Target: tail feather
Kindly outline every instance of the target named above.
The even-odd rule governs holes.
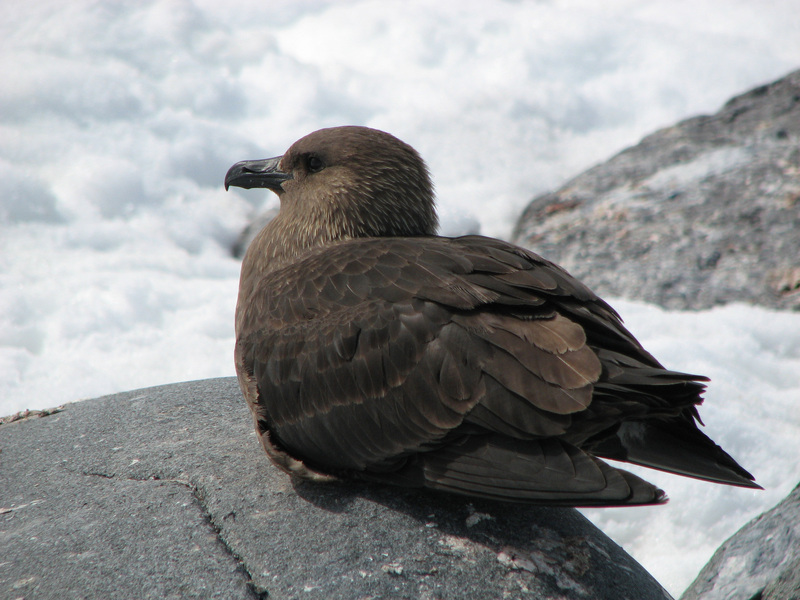
[[[614,467],[568,443],[554,438],[537,440],[516,440],[499,436],[469,436],[462,440],[416,457],[407,466],[403,477],[392,474],[392,483],[401,481],[426,487],[471,496],[533,504],[573,506],[619,506],[659,504],[667,501],[665,492],[634,475]],[[367,479],[380,479],[381,474],[369,473]]]
[[[669,420],[631,421],[622,423],[615,434],[589,446],[587,450],[596,455],[604,458],[623,461],[703,480],[735,486],[762,489],[754,480],[753,476],[743,468],[728,454],[688,420],[677,417]]]

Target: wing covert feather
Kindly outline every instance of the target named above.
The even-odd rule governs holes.
[[[237,319],[237,358],[257,382],[258,398],[248,400],[262,429],[286,452],[330,473],[352,471],[366,475],[400,467],[418,455],[425,463],[427,485],[487,496],[503,496],[503,476],[521,489],[517,471],[490,474],[489,464],[501,465],[502,444],[483,448],[484,459],[472,453],[455,460],[464,447],[451,445],[452,435],[504,435],[519,454],[522,443],[528,449],[522,461],[533,488],[523,493],[527,499],[572,502],[576,497],[620,504],[634,497],[658,501],[653,490],[643,492],[639,480],[610,467],[563,441],[548,447],[546,437],[567,436],[577,417],[590,414],[596,385],[605,385],[604,367],[591,340],[610,341],[609,366],[618,368],[618,385],[626,386],[631,364],[664,373],[621,324],[615,312],[560,268],[529,252],[495,240],[471,236],[464,238],[392,238],[353,240],[312,252],[289,272],[277,270],[260,282],[248,307]],[[548,478],[544,481],[530,469],[536,455],[546,462]],[[443,477],[443,456],[455,466]],[[486,475],[476,479],[475,464],[482,464]],[[638,408],[622,404],[618,414]],[[567,482],[569,469],[578,474]],[[562,497],[554,490],[564,485]]]

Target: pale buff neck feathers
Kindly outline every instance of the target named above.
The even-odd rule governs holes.
[[[257,235],[246,254],[243,263],[243,279],[257,277],[279,268],[310,248],[357,237],[409,236],[434,235],[438,227],[432,183],[424,162],[413,148],[388,134],[358,127],[343,127],[318,131],[295,142],[277,163],[276,172],[283,174],[268,185],[260,181],[259,186],[268,187],[278,194],[281,205],[279,214]],[[232,172],[244,163],[237,163],[229,173],[229,183]]]

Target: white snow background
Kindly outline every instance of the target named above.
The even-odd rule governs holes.
[[[728,98],[800,67],[800,5],[795,0],[754,2],[748,0],[472,1],[432,2],[389,0],[359,2],[202,0],[102,1],[4,0],[0,10],[0,415],[167,382],[232,375],[233,319],[239,264],[228,250],[251,216],[275,201],[264,191],[223,190],[223,176],[234,161],[280,155],[296,138],[322,127],[356,123],[386,130],[415,146],[427,160],[435,179],[445,235],[474,231],[506,238],[527,201],[654,131],[689,116],[716,111]],[[668,367],[702,373],[713,378],[702,413],[709,434],[756,475],[765,492],[719,486],[650,471],[646,477],[668,491],[672,501],[662,508],[583,510],[675,595],[684,590],[721,542],[750,519],[781,500],[800,479],[800,315],[738,305],[691,313],[668,312],[640,302],[614,301],[633,333]]]

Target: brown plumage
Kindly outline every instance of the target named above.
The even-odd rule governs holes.
[[[273,462],[288,473],[319,481],[354,478],[436,489],[474,496],[541,504],[591,506],[661,503],[665,493],[640,478],[602,462],[601,458],[615,459],[730,485],[757,487],[752,477],[696,427],[704,378],[665,370],[629,333],[614,310],[557,265],[513,244],[478,236],[438,238],[432,187],[424,162],[412,148],[387,133],[357,126],[319,130],[297,141],[282,158],[236,163],[226,175],[225,186],[266,187],[280,195],[281,211],[257,236],[244,257],[236,315],[236,371],[263,445]]]

